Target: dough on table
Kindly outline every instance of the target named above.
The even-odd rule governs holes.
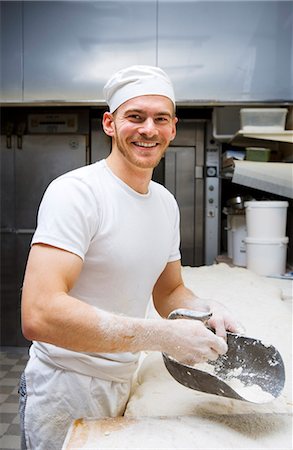
[[[134,381],[131,396],[125,413],[125,417],[161,417],[188,416],[188,425],[197,429],[199,446],[194,446],[195,449],[205,448],[264,449],[292,449],[292,361],[292,308],[291,299],[283,299],[281,289],[272,284],[269,279],[262,277],[243,268],[232,268],[223,263],[216,265],[196,268],[183,266],[183,277],[186,285],[202,298],[210,298],[222,302],[244,326],[246,335],[260,339],[265,343],[274,345],[280,352],[284,361],[286,373],[285,387],[280,397],[268,403],[258,404],[225,398],[192,390],[183,386],[173,379],[165,367],[160,352],[142,353],[141,362]],[[151,304],[147,316],[161,320]]]

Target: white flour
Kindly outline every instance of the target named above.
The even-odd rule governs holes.
[[[258,417],[258,425],[253,417],[244,414],[241,419],[241,428],[237,417],[229,417],[229,423],[226,416],[217,416],[217,418],[209,416],[197,415],[197,417],[188,416],[180,417],[164,417],[156,418],[146,417],[139,419],[131,420],[123,418],[96,422],[89,420],[85,422],[83,427],[77,430],[78,434],[73,435],[70,443],[68,439],[62,450],[75,450],[79,449],[94,450],[104,450],[108,449],[115,450],[190,450],[197,449],[201,450],[222,449],[266,449],[271,448],[270,443],[272,436],[279,437],[279,447],[274,446],[274,450],[292,448],[287,447],[281,433],[290,425],[288,420],[278,420],[268,416]],[[257,437],[257,431],[261,426],[263,433],[261,443]],[[230,429],[227,434],[227,425]]]
[[[265,403],[273,401],[276,398],[268,392],[263,390],[260,385],[254,384],[248,385],[246,384],[238,378],[241,374],[243,370],[241,366],[228,371],[225,377],[225,384],[232,388],[239,395],[246,400],[256,403]],[[217,376],[214,366],[207,362],[194,365],[195,369],[205,372],[214,376]]]
[[[266,394],[258,385],[253,385],[248,388],[239,384],[240,369],[231,374],[230,383],[234,384],[235,390],[239,389],[248,401],[252,397],[261,396],[265,404],[258,404],[202,393],[187,388],[175,381],[165,368],[161,354],[155,353],[145,354],[133,386],[133,391],[125,415],[129,417],[189,416],[197,432],[199,445],[192,448],[227,449],[273,449],[292,450],[292,430],[290,413],[292,415],[292,375],[291,371],[292,345],[292,307],[290,298],[282,299],[281,289],[275,286],[267,279],[241,268],[231,268],[224,264],[197,268],[183,267],[183,275],[186,285],[201,297],[222,301],[241,322],[245,328],[245,334],[275,346],[281,354],[286,368],[286,381],[284,389],[279,398],[269,402]],[[151,306],[148,313],[148,317],[158,317],[156,313]]]
[[[265,403],[273,401],[276,398],[271,394],[263,390],[259,385],[255,384],[249,385],[245,385],[239,378],[235,377],[231,377],[231,378],[227,380],[227,384],[236,392],[243,398],[248,401],[259,403]]]

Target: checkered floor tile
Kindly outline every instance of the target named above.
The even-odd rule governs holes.
[[[18,347],[0,347],[0,450],[20,450],[20,444],[19,419],[18,412],[18,387],[20,376],[25,366],[28,359],[28,348]]]

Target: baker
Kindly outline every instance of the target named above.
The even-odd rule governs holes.
[[[143,350],[165,352],[180,361],[191,364],[214,359],[228,350],[225,340],[226,330],[236,331],[237,325],[223,306],[214,302],[209,304],[200,299],[184,285],[181,274],[179,224],[179,211],[174,197],[161,185],[151,180],[152,174],[176,134],[175,97],[169,77],[159,67],[143,66],[131,66],[114,74],[105,85],[104,92],[110,110],[103,115],[103,130],[112,140],[111,152],[108,158],[62,175],[52,182],[45,193],[39,209],[37,229],[33,237],[24,280],[22,300],[22,327],[24,336],[33,342],[28,363],[21,377],[20,387],[21,449],[40,450],[60,450],[69,425],[73,419],[84,417],[114,417],[123,414],[129,396],[132,377],[137,366],[139,352]],[[208,324],[217,331],[215,335],[199,321],[145,319],[145,311],[151,296],[158,312],[165,319],[172,310],[181,307],[199,310],[210,310],[213,314]]]

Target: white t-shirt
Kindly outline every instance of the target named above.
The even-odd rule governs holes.
[[[147,194],[139,194],[112,173],[104,159],[91,165],[80,168],[65,174],[53,181],[48,188],[41,203],[38,216],[38,225],[31,244],[44,243],[75,253],[83,259],[83,267],[79,277],[69,294],[100,309],[133,317],[143,317],[155,283],[168,262],[180,260],[179,243],[179,213],[178,206],[172,194],[161,185],[151,180]],[[41,359],[61,368],[72,370],[91,376],[122,382],[130,379],[137,365],[138,354],[128,353],[92,354],[75,352],[46,343],[34,342],[31,351]]]

